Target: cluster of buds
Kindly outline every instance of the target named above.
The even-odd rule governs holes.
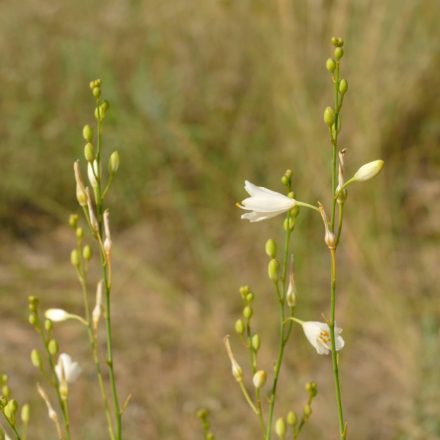
[[[199,419],[202,425],[204,432],[204,440],[215,440],[215,437],[211,430],[210,426],[209,417],[209,411],[203,408],[197,411],[197,416]]]
[[[0,410],[3,414],[3,416],[14,433],[17,437],[21,430],[26,434],[30,420],[30,408],[29,404],[25,404],[20,408],[16,400],[12,397],[7,374],[0,375],[1,392],[0,401]],[[10,438],[1,426],[0,429],[0,439],[8,439]],[[19,415],[19,421],[18,418],[18,413]],[[20,419],[21,425],[19,422]]]

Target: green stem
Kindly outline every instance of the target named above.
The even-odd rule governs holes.
[[[336,257],[334,249],[330,249],[331,259],[331,314],[329,326],[331,338],[331,347],[332,363],[337,404],[340,438],[342,440],[346,440],[346,431],[344,419],[341,393],[339,375],[338,357],[336,349],[335,328],[336,291]]]
[[[338,223],[338,228],[336,238],[336,247],[338,246],[340,239],[342,231],[343,224],[344,204],[345,203],[338,203],[339,208]]]
[[[21,438],[18,431],[17,430],[14,424],[10,421],[6,415],[2,412],[3,416],[11,430],[13,431],[16,438],[16,440],[21,440]]]

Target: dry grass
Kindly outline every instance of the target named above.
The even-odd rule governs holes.
[[[80,298],[68,257],[72,241],[67,229],[60,225],[74,205],[71,164],[82,148],[80,129],[90,111],[87,82],[100,75],[114,108],[106,134],[109,146],[119,146],[123,164],[111,202],[112,218],[117,218],[120,231],[115,236],[115,314],[117,367],[123,394],[134,393],[126,416],[127,438],[195,440],[199,434],[193,413],[200,404],[213,408],[213,424],[218,438],[255,439],[258,431],[233,382],[220,342],[239,312],[238,285],[246,283],[257,286],[256,318],[261,330],[267,369],[273,360],[276,329],[271,320],[271,290],[265,277],[264,240],[277,234],[275,222],[257,225],[240,224],[233,203],[242,197],[241,183],[245,177],[274,188],[287,165],[294,170],[295,186],[302,199],[327,201],[328,144],[320,113],[332,98],[323,63],[329,52],[328,38],[335,33],[347,40],[345,71],[351,87],[344,108],[343,146],[348,146],[347,167],[352,171],[361,163],[381,156],[387,162],[385,175],[368,186],[352,189],[347,209],[346,240],[341,249],[341,285],[339,317],[349,342],[343,360],[343,389],[352,439],[434,440],[439,437],[439,361],[438,252],[439,106],[435,91],[439,89],[438,5],[434,0],[340,1],[239,0],[103,2],[36,0],[28,2],[3,2],[0,6],[1,95],[0,106],[1,159],[0,206],[4,245],[0,257],[0,315],[2,319],[2,369],[9,372],[18,395],[35,401],[34,374],[27,355],[36,342],[25,322],[26,295],[38,294],[43,304],[79,308]],[[281,407],[287,410],[304,399],[303,382],[315,378],[321,390],[305,439],[328,438],[336,430],[329,359],[318,358],[299,336],[291,346],[283,379],[286,392]],[[327,261],[318,220],[301,213],[295,247],[298,255],[299,313],[308,320],[328,311]],[[74,395],[77,438],[105,438],[96,411],[92,369],[88,365]],[[59,330],[63,346],[84,360],[87,355],[78,327],[68,323]],[[38,401],[35,439],[45,439],[45,413]]]

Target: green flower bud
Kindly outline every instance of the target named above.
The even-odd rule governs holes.
[[[108,110],[110,107],[109,101],[108,100],[104,100],[100,105],[100,110],[105,114]]]
[[[78,227],[75,232],[75,234],[78,239],[82,239],[84,236],[84,230],[80,227]]]
[[[21,410],[21,418],[22,422],[26,425],[28,425],[30,421],[30,405],[28,404],[24,404]]]
[[[275,241],[272,239],[268,239],[265,245],[265,251],[267,255],[271,258],[275,258],[277,249]]]
[[[239,319],[235,322],[235,326],[234,327],[236,332],[241,335],[244,333],[244,324],[242,320],[240,319]]]
[[[9,421],[13,426],[15,426],[16,414],[18,407],[17,403],[14,399],[10,399],[4,408],[4,414]]]
[[[243,310],[243,315],[246,319],[250,319],[251,318],[253,314],[253,309],[249,306],[245,306]]]
[[[336,47],[334,51],[334,55],[336,59],[336,60],[340,60],[343,57],[344,53],[344,49],[343,51],[342,47]]]
[[[291,208],[290,212],[291,216],[295,218],[296,217],[298,216],[300,211],[300,207],[296,205],[292,208]]]
[[[344,79],[342,79],[339,84],[339,90],[342,95],[343,95],[347,92],[348,88],[348,84],[346,80]]]
[[[71,251],[71,264],[76,268],[78,268],[80,265],[80,257],[78,251],[75,249]]]
[[[344,44],[344,42],[342,38],[338,37],[332,37],[331,42],[335,47],[342,47]]]
[[[326,125],[330,127],[334,124],[336,116],[335,115],[334,109],[331,107],[329,106],[325,109],[323,118]]]
[[[249,287],[247,286],[241,286],[239,290],[240,294],[241,295],[244,300],[249,292]]]
[[[278,280],[279,276],[279,264],[277,260],[272,258],[269,263],[268,266],[268,275],[271,280],[275,282]]]
[[[254,351],[257,352],[260,348],[261,344],[261,340],[259,335],[258,334],[254,334],[251,340],[251,344]]]
[[[328,58],[326,62],[326,67],[329,72],[332,73],[335,71],[336,67],[336,65],[335,61],[331,58]]]
[[[251,292],[247,294],[245,299],[247,303],[252,303],[254,299],[254,294]]]
[[[202,419],[200,420],[204,420],[208,417],[209,413],[205,408],[202,408],[198,410],[196,414],[198,418]]]
[[[91,126],[87,124],[83,128],[83,138],[88,142],[92,142],[93,138],[93,130]]]
[[[310,397],[313,398],[317,395],[317,384],[314,382],[308,382],[305,387],[307,392],[308,392]]]
[[[264,370],[260,370],[256,372],[253,377],[253,383],[255,388],[257,389],[261,389],[265,384],[267,379],[267,375],[265,371]]]
[[[93,255],[91,247],[89,245],[85,245],[87,246],[84,246],[82,254],[83,254],[83,258],[87,261],[90,261]]]
[[[35,311],[37,307],[39,302],[38,298],[33,296],[29,296],[28,299],[29,308],[31,311]]]
[[[38,317],[36,313],[32,312],[31,312],[28,317],[28,321],[31,325],[36,326],[38,323]]]
[[[94,115],[96,120],[101,121],[104,119],[105,115],[103,111],[99,107],[95,108]]]
[[[287,424],[291,426],[295,426],[297,422],[297,417],[295,412],[294,411],[290,411],[287,415]]]
[[[2,386],[2,395],[7,399],[9,399],[11,395],[11,391],[9,386],[5,384],[5,385]]]
[[[304,412],[304,416],[306,420],[309,418],[312,413],[312,407],[308,404],[307,403],[304,407],[303,412]]]
[[[2,384],[6,384],[8,381],[8,375],[6,374],[2,374],[0,377],[0,383]]]
[[[95,98],[99,98],[101,95],[101,91],[100,87],[95,87],[92,89],[92,93]]]
[[[282,184],[288,186],[290,182],[289,178],[284,175],[283,177],[282,175],[281,182]]]
[[[84,147],[84,155],[86,160],[90,162],[92,162],[95,158],[94,152],[94,148],[92,143],[88,142]]]
[[[69,220],[68,222],[70,227],[75,230],[77,228],[78,220],[79,219],[77,214],[72,214],[69,216]]]
[[[118,171],[120,163],[120,160],[118,151],[114,151],[111,155],[109,161],[109,170],[111,174],[114,174]]]
[[[280,439],[284,439],[285,437],[286,431],[286,427],[285,422],[283,418],[279,418],[276,420],[275,427],[275,431],[277,435]]]
[[[50,354],[54,356],[58,353],[59,347],[57,341],[53,339],[51,339],[48,343],[48,350]]]
[[[44,328],[45,326],[46,331],[50,332],[52,330],[53,326],[53,322],[49,319],[45,319],[44,324]]]

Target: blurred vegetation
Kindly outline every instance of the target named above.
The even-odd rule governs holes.
[[[348,175],[362,163],[381,157],[387,165],[379,180],[351,189],[347,205],[338,318],[346,332],[347,348],[343,358],[343,387],[352,439],[440,439],[439,324],[438,292],[440,165],[439,91],[440,87],[439,6],[436,0],[338,0],[213,0],[197,1],[135,0],[120,2],[34,0],[0,3],[1,148],[0,217],[4,249],[0,257],[0,315],[6,324],[3,368],[16,369],[15,381],[24,394],[35,395],[25,348],[33,347],[24,327],[25,295],[39,294],[46,305],[79,307],[74,276],[66,260],[73,241],[63,223],[75,204],[72,162],[82,155],[81,125],[92,121],[88,81],[101,76],[112,107],[105,135],[108,150],[118,147],[123,163],[111,197],[112,213],[120,232],[114,239],[119,257],[119,295],[115,297],[120,371],[123,390],[135,394],[126,415],[130,438],[197,439],[198,426],[192,415],[200,403],[212,408],[212,421],[219,438],[246,439],[255,436],[221,348],[222,335],[230,331],[240,303],[236,288],[245,282],[259,287],[260,326],[269,332],[264,349],[269,370],[276,330],[270,324],[270,286],[265,277],[264,239],[276,235],[277,221],[257,225],[241,224],[234,202],[243,198],[243,178],[275,189],[286,167],[293,168],[295,187],[302,200],[328,202],[329,148],[321,111],[333,100],[325,66],[331,35],[341,35],[347,41],[344,74],[350,85],[343,112],[342,146],[348,149],[346,159]],[[317,310],[327,313],[327,259],[322,243],[320,222],[305,212],[300,215],[296,244],[300,311],[304,319],[320,319]],[[299,336],[282,379],[293,389],[290,398],[302,401],[302,383],[315,378],[322,391],[305,438],[326,438],[335,425],[330,364],[312,353]],[[74,417],[81,420],[80,406],[93,407],[85,384]],[[101,438],[94,421],[83,424],[83,438]],[[73,346],[79,331],[67,324],[63,334]]]

